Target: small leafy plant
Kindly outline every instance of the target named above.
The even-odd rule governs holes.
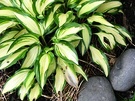
[[[109,22],[105,19],[107,13],[110,14],[114,14],[122,11],[120,9],[122,5],[120,1],[99,0],[0,0],[0,69],[5,69],[10,67],[19,62],[21,65],[19,70],[17,70],[13,76],[11,76],[5,85],[2,92],[3,94],[13,90],[19,87],[19,95],[21,100],[23,100],[27,94],[29,101],[37,100],[36,99],[41,96],[43,90],[45,85],[48,78],[53,72],[55,75],[54,86],[54,90],[58,95],[58,92],[63,90],[66,82],[72,86],[76,88],[78,87],[78,74],[81,74],[87,81],[87,77],[78,62],[78,54],[76,50],[77,48],[82,56],[86,53],[86,51],[90,50],[92,61],[101,66],[106,76],[108,76],[109,70],[109,65],[107,59],[105,55],[101,50],[96,47],[94,42],[90,40],[94,37],[98,39],[101,46],[107,50],[111,50],[117,45],[126,45],[125,40],[126,37],[131,40],[131,38],[125,28],[121,26],[116,25]]]

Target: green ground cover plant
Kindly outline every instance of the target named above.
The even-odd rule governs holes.
[[[2,94],[3,94],[16,89],[17,87],[19,90],[19,94],[21,101],[27,96],[30,101],[36,100],[41,95],[47,80],[53,74],[55,75],[54,84],[54,91],[58,94],[62,91],[66,84],[66,82],[72,86],[76,88],[78,87],[78,74],[81,74],[87,81],[87,77],[81,66],[78,61],[78,54],[84,55],[88,51],[90,51],[93,62],[100,66],[104,72],[107,77],[109,73],[109,66],[107,58],[103,51],[105,50],[109,51],[113,49],[119,45],[126,46],[125,38],[132,40],[127,30],[123,27],[119,25],[114,24],[110,22],[106,19],[106,14],[122,13],[121,8],[122,4],[120,1],[106,0],[0,0],[0,69],[4,69],[9,68],[15,64],[19,62],[21,64],[20,69],[16,71],[14,75],[10,77],[3,88]],[[96,46],[94,42],[90,41],[94,38],[93,37],[97,39],[102,47],[101,49]]]

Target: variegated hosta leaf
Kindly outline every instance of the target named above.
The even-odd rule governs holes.
[[[35,35],[30,33],[27,33],[17,38],[12,44],[8,52],[9,54],[13,52],[14,52],[20,48],[25,46],[29,46],[35,43],[38,44],[39,44],[39,40],[38,39]]]
[[[69,35],[62,39],[60,39],[68,42],[70,42],[77,41],[83,39],[76,34],[75,35],[73,34],[74,35]]]
[[[66,81],[72,86],[77,88],[78,86],[78,79],[76,75],[76,72],[74,68],[74,65],[77,65],[75,64],[70,63],[68,60],[63,60],[62,58],[58,58],[58,63],[57,61],[59,67],[60,66],[62,69],[63,70]]]
[[[88,79],[85,73],[82,69],[81,66],[78,65],[74,65],[75,72],[80,74],[84,77],[87,82],[88,80]]]
[[[13,6],[11,2],[11,0],[0,0],[0,3],[6,6]]]
[[[0,60],[3,60],[6,56],[10,55],[7,53],[10,47],[14,40],[10,40],[5,42],[4,42],[0,44]]]
[[[19,95],[21,100],[23,101],[25,97],[28,93],[28,91],[29,91],[31,86],[30,86],[26,88],[24,85],[25,84],[21,85],[20,89],[19,90]]]
[[[82,6],[78,12],[78,16],[80,17],[85,14],[90,14],[91,13],[96,9],[103,3],[106,1],[104,0],[99,0],[101,1],[94,0],[92,0],[88,2],[83,5]]]
[[[126,44],[124,38],[121,36],[119,31],[113,27],[111,27],[103,25],[98,25],[97,27],[101,29],[101,30],[106,32],[107,33],[111,33],[114,37],[117,43],[121,44],[122,45],[126,46]]]
[[[25,83],[23,83],[26,88],[29,88],[33,82],[35,78],[34,79],[35,73],[34,71],[31,71],[27,76],[24,82]]]
[[[109,73],[109,66],[107,58],[104,53],[92,46],[90,46],[90,49],[92,57],[93,62],[94,62],[99,65],[100,65],[104,72],[107,77]]]
[[[13,6],[15,6],[19,8],[20,8],[21,4],[21,0],[9,0],[12,2]]]
[[[0,35],[2,31],[3,33],[3,31],[16,25],[17,23],[13,21],[8,21],[4,20],[6,21],[2,20],[0,22]]]
[[[38,0],[35,2],[35,6],[36,10],[40,16],[41,15],[45,13],[44,12],[47,6],[54,2],[56,0]]]
[[[49,52],[50,53],[46,53],[41,56],[39,60],[39,73],[38,71],[39,75],[40,78],[39,79],[41,80],[39,81],[42,88],[42,90],[46,82],[47,76],[47,71],[51,62],[53,58],[52,55],[53,57],[53,53]]]
[[[114,25],[113,25],[109,22],[102,16],[100,15],[95,15],[97,14],[93,15],[87,19],[88,21],[88,23],[93,24],[93,22],[97,22],[104,25],[114,27]]]
[[[24,13],[15,13],[16,17],[19,21],[27,30],[40,36],[44,33],[41,33],[41,29],[39,24],[37,20],[33,17],[27,14],[27,15]]]
[[[40,95],[41,97],[42,90],[39,85],[38,83],[35,83],[34,87],[31,89],[28,97],[29,97],[29,101],[37,100]]]
[[[108,1],[110,2],[106,2],[101,5],[96,11],[96,12],[105,13],[105,12],[109,13],[110,10],[115,9],[116,9],[117,12],[122,5],[123,4],[119,1]],[[113,13],[115,13],[114,11]]]
[[[84,23],[83,25],[82,23],[83,29],[80,33],[81,38],[82,36],[82,41],[81,39],[79,46],[79,52],[80,50],[82,57],[84,55],[87,50],[88,50],[91,39],[92,34],[91,29],[89,26],[90,25],[88,25]]]
[[[2,7],[4,8],[0,8],[0,18],[6,18],[4,17],[9,18],[13,18],[11,19],[15,18],[15,17],[14,13],[18,11],[20,11],[15,8],[11,7]]]
[[[63,42],[59,43],[55,43],[55,52],[57,55],[58,56],[64,58],[62,59],[67,59],[77,64],[78,64],[78,57],[75,49],[72,45],[67,42]]]
[[[28,68],[32,66],[33,66],[34,62],[36,61],[37,57],[39,54],[41,50],[41,46],[37,45],[35,45],[31,47],[27,53],[26,57],[21,67],[24,68]]]
[[[62,39],[72,34],[76,34],[77,33],[81,30],[82,30],[82,26],[80,24],[76,23],[68,23],[66,24],[65,24],[58,29],[55,34],[57,39],[61,40]]]
[[[66,67],[66,69],[64,71],[65,78],[68,83],[72,86],[76,88],[78,87],[78,78],[77,77],[75,69],[74,71],[74,66],[72,64],[68,64]]]
[[[61,67],[57,67],[56,72],[55,78],[55,82],[54,87],[57,94],[60,92],[58,91],[62,91],[64,87],[65,83],[65,78],[63,72],[60,68]]]
[[[56,60],[54,56],[48,68],[47,73],[47,77],[48,77],[55,71],[56,67]]]
[[[23,35],[25,34],[29,32],[25,29],[21,29],[23,30],[19,30],[21,31],[15,35],[14,38],[16,39],[22,35]]]
[[[5,84],[2,92],[3,94],[12,90],[20,86],[23,82],[27,76],[30,71],[30,69],[23,69],[18,71],[5,83],[7,84]]]
[[[66,23],[68,23],[74,20],[75,18],[74,14],[73,16],[73,11],[69,11],[65,13],[58,13],[55,17],[55,21],[57,24],[58,26],[59,24],[59,27]]]
[[[115,25],[115,27],[122,35],[126,37],[132,41],[132,39],[129,33],[125,28],[121,26]]]
[[[11,32],[10,30],[5,32],[4,34],[0,39],[0,43],[1,43],[5,41],[12,40],[12,37],[13,39],[15,35],[18,34],[19,31],[15,29],[14,31],[14,28]]]
[[[36,17],[36,15],[33,9],[34,4],[33,1],[34,0],[21,0],[21,6],[24,10],[26,12],[34,17]]]
[[[0,63],[0,69],[8,68],[9,67],[16,63],[19,59],[23,58],[26,53],[26,51],[29,49],[25,48],[23,49],[21,49],[14,53],[10,55],[4,60]]]
[[[99,38],[99,39],[101,43],[104,47],[105,48],[111,50],[113,49],[116,43],[115,44],[115,40],[112,34],[107,33],[103,32],[97,32],[99,33],[95,33]],[[107,43],[106,41],[107,39]]]
[[[76,7],[78,3],[80,0],[67,0],[67,5],[71,8],[72,8]]]

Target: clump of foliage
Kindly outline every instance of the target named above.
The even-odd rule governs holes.
[[[109,65],[106,57],[104,53],[99,48],[95,47],[95,43],[90,40],[96,36],[100,43],[102,47],[107,50],[111,50],[117,45],[126,45],[125,40],[126,37],[131,40],[131,38],[125,28],[121,26],[115,25],[109,22],[105,18],[106,13],[112,14],[117,13],[122,11],[120,9],[122,5],[120,1],[96,0],[0,0],[0,69],[5,69],[10,67],[15,64],[19,61],[21,65],[20,69],[16,71],[14,75],[9,78],[3,89],[3,94],[13,90],[19,87],[19,95],[21,100],[23,100],[27,94],[30,101],[38,98],[41,94],[44,87],[49,76],[53,73],[55,74],[54,87],[55,92],[57,93],[63,89],[66,82],[72,86],[78,88],[78,74],[81,74],[87,81],[87,77],[78,62],[78,54],[76,50],[77,49],[79,50],[82,57],[86,51],[90,50],[92,61],[101,66],[106,76],[108,76],[109,70]]]

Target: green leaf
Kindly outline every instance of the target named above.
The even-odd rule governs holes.
[[[82,23],[83,29],[80,33],[81,38],[82,36],[82,41],[81,39],[79,46],[79,52],[80,50],[82,57],[84,55],[87,50],[88,50],[91,39],[92,34],[91,29],[89,26],[90,25],[88,25],[84,23],[83,25]]]
[[[71,44],[64,42],[60,42],[62,43],[55,43],[55,53],[58,54],[56,55],[65,59],[67,59],[77,64],[78,64],[78,57],[76,52],[74,48]]]
[[[69,8],[73,8],[76,7],[80,0],[68,0],[67,4]]]
[[[104,18],[102,17],[104,16],[93,14],[95,15],[93,15],[87,19],[88,21],[88,23],[93,24],[93,22],[97,22],[104,25],[114,27],[114,25],[113,25]]]
[[[23,82],[27,76],[30,70],[31,69],[24,69],[17,71],[6,83],[4,86],[2,93],[3,94],[12,90],[20,86]]]
[[[37,57],[39,54],[41,50],[41,47],[39,45],[35,45],[31,47],[29,51],[28,51],[24,61],[21,67],[22,68],[28,68],[32,66],[33,66],[34,62],[36,61]]]
[[[28,97],[29,97],[29,101],[32,101],[38,99],[39,96],[41,95],[42,91],[38,83],[35,83],[34,87],[31,89]]]
[[[121,44],[122,45],[126,46],[126,44],[124,38],[121,36],[119,31],[113,27],[111,27],[103,25],[99,25],[96,27],[101,28],[99,29],[107,33],[111,33],[114,37],[117,43]]]
[[[101,1],[94,0],[92,0],[88,2],[83,5],[78,12],[78,17],[80,17],[85,14],[90,14],[91,13],[96,9],[103,3],[106,1],[104,0],[99,0]]]
[[[23,58],[26,53],[26,51],[29,49],[27,48],[23,48],[25,49],[21,49],[14,53],[10,55],[4,60],[0,63],[0,69],[8,68],[9,67],[16,63],[19,59]]]
[[[44,33],[41,33],[40,25],[39,24],[37,20],[29,15],[27,15],[24,13],[15,13],[16,17],[19,21],[27,30],[40,36]]]
[[[30,33],[27,33],[19,37],[14,41],[10,47],[9,51],[7,52],[10,53],[14,52],[20,48],[25,46],[29,46],[35,43],[38,44],[39,44],[39,40],[38,39],[35,35]]]
[[[99,65],[100,65],[104,72],[107,77],[109,73],[109,66],[107,58],[104,53],[92,46],[90,46],[90,49],[92,57],[93,62],[94,62]]]
[[[19,30],[21,31],[16,35],[13,37],[16,39],[22,35],[26,34],[27,33],[29,32],[25,29],[21,29],[23,30]]]
[[[106,2],[101,5],[96,11],[97,12],[103,13],[107,12],[107,13],[112,10],[115,9],[116,9],[117,12],[122,5],[123,4],[119,1],[108,1],[110,2]],[[114,12],[113,11],[113,13],[114,13]]]
[[[64,38],[69,35],[78,33],[81,29],[82,31],[82,26],[80,24],[76,23],[68,23],[62,26],[57,30],[55,34],[57,39],[59,39],[59,40]]]
[[[80,74],[84,77],[87,82],[88,80],[88,79],[85,73],[82,69],[81,66],[78,65],[74,65],[75,72]]]
[[[9,0],[12,2],[13,6],[15,6],[19,8],[20,8],[21,4],[21,1],[19,0]]]
[[[115,44],[115,40],[112,34],[107,33],[103,32],[97,32],[99,33],[95,33],[99,38],[101,43],[104,47],[105,48],[111,50],[113,49],[116,43]],[[106,41],[107,39],[107,43]]]
[[[65,78],[63,73],[61,69],[59,68],[61,67],[57,67],[56,72],[55,78],[55,82],[54,87],[57,94],[60,92],[58,91],[62,91],[65,84]]]
[[[6,21],[2,20],[1,22],[0,20],[0,35],[2,31],[3,33],[3,31],[16,25],[17,23],[13,21],[8,21],[4,20]]]

